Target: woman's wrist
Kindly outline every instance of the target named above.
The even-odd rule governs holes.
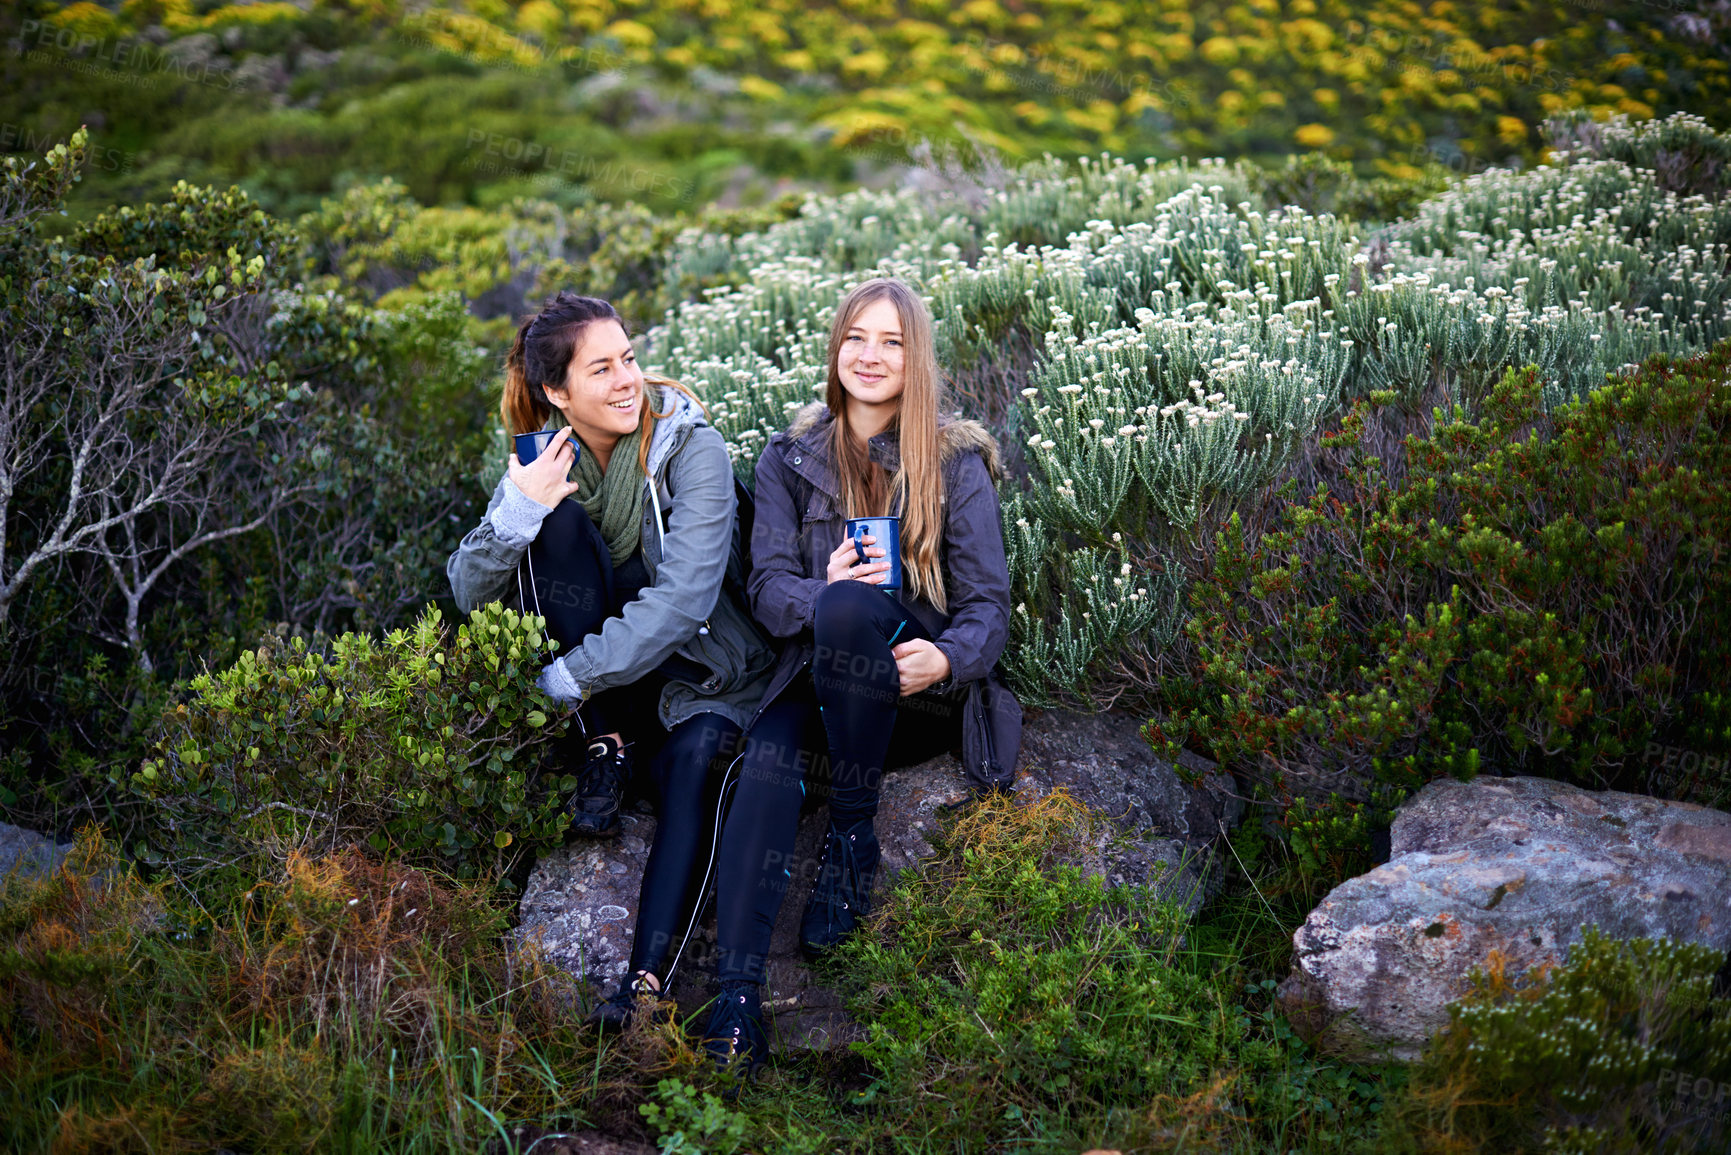
[[[948,668],[945,675],[931,688],[940,693],[947,693],[953,690],[958,683],[957,671],[958,667],[956,657],[951,647],[941,639],[934,642],[934,646],[943,657]]]

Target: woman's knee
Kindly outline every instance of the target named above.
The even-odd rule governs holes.
[[[702,714],[681,724],[669,736],[658,755],[662,791],[680,792],[701,789],[711,777],[718,777],[721,769],[734,754],[738,743],[739,727],[726,719],[712,714]]]
[[[881,589],[863,582],[851,581],[836,581],[830,583],[818,596],[814,605],[814,624],[819,628],[854,628],[877,623],[887,611],[895,608],[893,601]]]
[[[814,609],[814,671],[834,676],[873,679],[884,676],[886,663],[893,669],[893,662],[886,658],[889,636],[902,621],[901,608],[875,587],[845,581],[833,583],[820,593]]]

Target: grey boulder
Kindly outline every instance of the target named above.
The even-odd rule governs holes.
[[[51,876],[59,867],[70,849],[70,844],[62,845],[45,836],[23,828],[0,822],[0,880],[15,875],[21,878],[38,878]]]
[[[1335,888],[1294,933],[1294,968],[1280,990],[1281,1004],[1298,1029],[1324,1049],[1350,1058],[1412,1061],[1448,1019],[1447,1006],[1469,990],[1468,975],[1498,951],[1511,975],[1545,962],[1563,962],[1588,925],[1616,938],[1663,937],[1731,950],[1731,815],[1697,805],[1617,792],[1595,792],[1545,778],[1479,778],[1467,783],[1446,779],[1430,783],[1400,808],[1391,832],[1390,861]]]

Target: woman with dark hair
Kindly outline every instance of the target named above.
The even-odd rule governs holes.
[[[464,611],[515,593],[526,611],[541,613],[560,648],[537,682],[555,700],[575,704],[584,750],[570,809],[573,831],[593,835],[614,834],[634,752],[658,795],[658,825],[643,879],[629,970],[618,991],[591,1018],[605,1025],[624,1025],[641,994],[658,994],[670,977],[697,898],[692,873],[705,855],[720,772],[764,691],[775,656],[745,607],[734,479],[727,448],[693,396],[678,383],[644,375],[619,315],[607,302],[561,291],[521,325],[507,359],[502,414],[508,434],[555,430],[551,444],[526,465],[513,453],[480,525],[465,537],[446,567],[456,601]]]
[[[978,422],[945,418],[930,315],[923,301],[900,280],[873,279],[857,287],[840,304],[829,333],[827,398],[799,414],[789,429],[773,436],[757,464],[749,601],[759,623],[784,642],[776,673],[727,784],[732,797],[716,858],[719,997],[704,1038],[718,1061],[743,1053],[753,1065],[767,1057],[759,994],[774,923],[792,873],[788,868],[808,778],[827,779],[829,822],[821,865],[801,922],[801,947],[811,956],[832,947],[866,912],[880,854],[874,826],[881,773],[960,747],[974,794],[1009,791],[1020,738],[1020,706],[993,673],[1009,631],[1009,581],[994,476],[999,468],[995,441]],[[899,515],[905,588],[886,592],[886,545],[866,536],[863,559],[844,529],[848,517]]]

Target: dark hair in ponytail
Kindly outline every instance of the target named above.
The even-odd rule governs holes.
[[[544,385],[563,390],[570,361],[576,352],[586,327],[594,321],[611,320],[624,326],[619,312],[607,301],[561,290],[546,300],[539,312],[521,324],[506,359],[506,377],[500,411],[508,434],[512,435],[540,430],[553,411],[543,391]]]

